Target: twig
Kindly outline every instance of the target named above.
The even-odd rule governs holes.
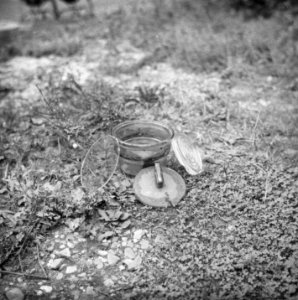
[[[30,274],[17,272],[2,270],[0,270],[0,273],[4,274],[8,274],[12,275],[28,277],[33,279],[46,280],[50,280],[50,278],[49,277],[45,277],[37,275]]]
[[[36,243],[37,255],[38,263],[43,272],[46,277],[48,277],[48,275],[41,263],[40,259],[39,246],[38,242]]]
[[[19,256],[22,251],[27,240],[34,227],[35,227],[38,222],[37,220],[31,227],[31,228],[27,233],[20,248],[17,252],[16,255]],[[0,263],[0,267],[4,265],[9,259],[13,252],[17,247],[15,243],[11,248],[6,256]]]
[[[38,221],[36,221],[31,227],[31,228],[27,233],[22,244],[20,248],[17,252],[17,256],[18,254],[19,256],[22,251],[28,239],[30,234],[36,225],[37,225]]]
[[[22,273],[24,272],[22,262],[19,254],[18,257],[19,263]]]

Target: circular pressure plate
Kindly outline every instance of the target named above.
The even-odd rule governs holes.
[[[138,199],[144,204],[156,207],[161,207],[176,206],[185,194],[186,190],[185,182],[179,174],[173,170],[168,168],[162,167],[162,171],[163,175],[164,183],[162,188],[158,188],[156,183],[155,172],[155,167],[148,167],[140,171],[135,178],[134,185],[134,191]]]

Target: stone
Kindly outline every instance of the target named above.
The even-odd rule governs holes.
[[[17,287],[15,287],[13,288],[8,290],[5,294],[8,300],[22,300],[26,297],[25,296],[21,289]]]
[[[53,289],[52,286],[42,285],[44,286],[40,286],[40,290],[41,290],[46,293],[51,293]]]
[[[77,270],[77,266],[73,265],[75,266],[69,266],[67,267],[65,272],[67,273],[65,274],[71,274],[76,272]]]
[[[91,295],[95,296],[96,294],[93,288],[94,287],[88,286],[86,289],[86,293],[87,295]]]
[[[71,250],[70,252],[69,248],[66,248],[56,253],[57,255],[61,257],[65,257],[69,258],[71,255]]]
[[[98,269],[102,269],[104,266],[101,258],[96,258],[94,261],[94,263]]]
[[[134,246],[134,243],[130,240],[128,241],[126,246],[132,248],[134,248],[135,244]]]
[[[59,248],[61,249],[65,249],[66,246],[64,244],[60,244]]]
[[[39,290],[35,293],[39,296],[43,295],[43,292]]]
[[[72,249],[73,247],[74,249],[74,244],[70,242],[67,242],[67,247]]]
[[[111,245],[112,250],[113,249],[116,249],[118,246],[119,245],[118,242],[113,242]]]
[[[145,250],[149,248],[150,246],[149,241],[147,240],[141,240],[140,244],[141,248],[141,249]]]
[[[84,272],[82,273],[81,273],[77,276],[80,277],[86,277],[88,275]]]
[[[109,286],[107,287],[112,286],[114,285],[114,281],[113,280],[108,278],[109,279],[105,279],[104,282],[105,286]]]
[[[54,270],[59,270],[59,268],[60,268],[62,264],[64,259],[60,258],[56,259],[50,259],[47,265],[48,268]]]
[[[71,275],[69,279],[70,281],[75,282],[79,281],[79,278],[74,275]]]
[[[124,252],[125,258],[128,258],[133,259],[135,257],[135,253],[134,252],[131,248],[127,247],[128,248],[125,248]]]
[[[137,229],[134,233],[134,235],[133,239],[134,243],[138,242],[146,232],[146,231],[141,229]]]
[[[76,290],[72,292],[73,298],[75,300],[79,300],[80,298],[80,296],[81,292],[77,290]]]
[[[142,263],[142,258],[139,256],[138,256],[134,259],[125,259],[124,262],[127,266],[127,267],[129,270],[136,269],[140,268]]]
[[[122,245],[124,248],[127,244],[127,239],[128,241],[127,237],[123,237],[122,240]]]
[[[108,258],[108,263],[111,265],[113,265],[117,263],[120,259],[120,258],[113,253],[111,252],[109,252],[108,255],[107,260]]]
[[[98,250],[98,254],[101,256],[107,256],[108,252],[104,250]]]
[[[61,280],[63,277],[64,276],[63,273],[59,272],[56,276],[56,280]]]

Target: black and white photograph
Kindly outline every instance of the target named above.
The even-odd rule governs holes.
[[[0,0],[0,300],[281,300],[298,300],[298,0]]]

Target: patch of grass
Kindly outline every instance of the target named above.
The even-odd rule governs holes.
[[[290,26],[293,18],[289,12],[284,12],[267,19],[260,18],[247,21],[240,15],[223,8],[219,10],[217,5],[213,8],[211,4],[200,1],[153,1],[141,2],[132,7],[120,10],[110,17],[108,24],[112,39],[129,38],[135,45],[154,50],[158,48],[164,49],[167,54],[166,58],[176,65],[197,71],[205,71],[222,70],[231,67],[235,62],[250,65],[256,68],[283,75],[285,70],[293,69],[293,62],[297,63],[297,57],[296,40]]]

